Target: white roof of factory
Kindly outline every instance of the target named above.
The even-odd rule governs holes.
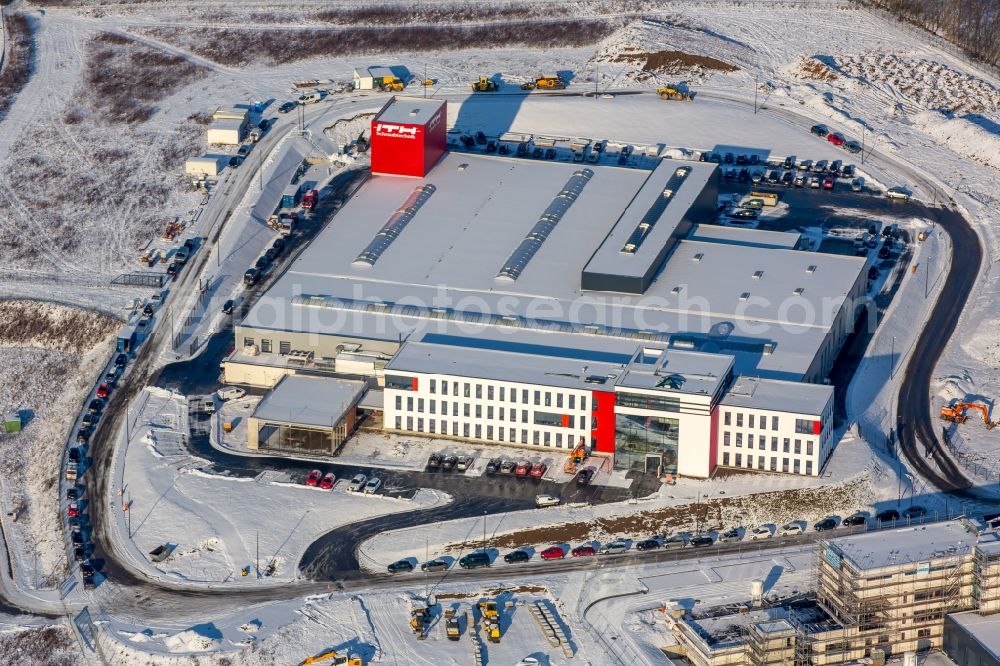
[[[750,376],[739,376],[720,399],[720,405],[724,406],[766,410],[814,416],[821,416],[833,398],[834,391],[833,386],[827,385],[767,379]]]
[[[438,109],[445,105],[445,101],[438,99],[427,99],[414,97],[396,96],[389,101],[375,117],[375,121],[421,125],[426,123]]]
[[[374,174],[247,315],[245,327],[347,334],[361,338],[396,340],[427,326],[431,310],[503,313],[518,319],[517,326],[618,336],[640,331],[683,350],[721,352],[735,356],[737,372],[798,381],[808,370],[832,322],[812,321],[802,313],[832,311],[821,304],[845,296],[865,260],[834,255],[681,240],[658,278],[643,296],[580,290],[582,268],[649,176],[649,171],[613,166],[575,164],[449,152],[424,179]],[[504,282],[496,278],[553,201],[584,167],[592,173],[537,251],[521,266],[517,280]],[[372,302],[384,302],[392,318],[373,311]],[[370,248],[376,248],[369,263],[357,261]],[[327,297],[314,300],[312,308],[301,295]],[[796,306],[784,311],[781,303],[794,300]],[[345,312],[344,316],[329,317],[329,309]],[[792,292],[798,285],[805,289],[798,298]],[[740,301],[742,292],[749,292],[753,299]]]
[[[732,227],[715,224],[695,224],[686,237],[689,240],[709,241],[718,243],[733,244],[749,247],[795,249],[801,237],[799,233]]]
[[[881,530],[833,539],[826,543],[842,557],[850,561],[856,569],[865,570],[925,562],[936,559],[968,554],[977,541],[977,535],[967,529],[962,521],[955,520],[891,530]]]
[[[586,265],[587,272],[627,276],[640,276],[645,274],[651,263],[669,241],[715,171],[715,164],[664,159],[652,172],[646,172],[647,177],[637,192],[632,193],[628,204],[616,219],[612,228]],[[645,235],[636,232],[643,223],[653,225]],[[630,253],[623,250],[627,246],[632,247]],[[638,243],[637,247],[629,244]]]
[[[216,119],[210,124],[209,129],[220,130],[240,130],[243,126],[243,121],[232,119],[221,118],[223,119]]]
[[[518,331],[516,336],[502,330],[490,337],[432,333],[423,333],[408,340],[386,366],[386,372],[437,374],[571,388],[609,391],[632,376],[642,376],[642,368],[651,377],[654,364],[668,373],[655,378],[679,377],[681,381],[669,387],[652,384],[641,387],[676,393],[712,395],[723,381],[733,359],[720,355],[677,352],[631,340],[591,338],[535,331]]]
[[[267,421],[292,423],[306,425],[330,427],[339,421],[350,408],[357,404],[367,387],[364,382],[332,378],[326,378],[295,375],[286,375],[258,404],[251,417]]]

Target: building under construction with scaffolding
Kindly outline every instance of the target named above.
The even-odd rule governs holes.
[[[946,615],[967,610],[985,615],[1000,611],[1000,537],[994,532],[982,533],[968,520],[918,526],[890,532],[879,531],[823,541],[816,550],[816,585],[811,593],[792,599],[761,600],[674,615],[669,621],[687,659],[700,666],[832,665],[867,659],[878,665],[891,655],[942,649]]]

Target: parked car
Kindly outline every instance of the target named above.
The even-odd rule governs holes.
[[[100,398],[94,398],[88,405],[88,413],[98,413],[103,409],[104,405],[104,400]]]
[[[558,546],[552,546],[541,551],[540,556],[542,560],[564,559],[566,554],[562,547]]]
[[[547,469],[546,463],[541,462],[537,462],[532,465],[529,473],[531,477],[539,478],[543,477]]]
[[[66,491],[66,499],[71,501],[75,501],[79,499],[81,495],[80,490],[77,486],[73,485],[68,487]]]
[[[525,477],[529,474],[531,467],[531,462],[526,460],[522,460],[517,463],[515,470],[515,475],[519,477]]]
[[[809,187],[813,189],[820,189],[820,180],[818,176],[811,176],[809,179]]]
[[[850,140],[845,142],[843,147],[848,151],[855,154],[861,152],[863,146],[858,142],[854,140]]]
[[[88,428],[80,428],[77,432],[76,440],[78,444],[83,444],[85,445],[89,443],[91,432]]]
[[[880,512],[875,515],[875,519],[878,523],[889,522],[899,520],[900,516],[899,512],[893,509],[888,509]]]
[[[67,518],[74,518],[79,517],[80,513],[79,506],[77,502],[71,502],[67,507]]]
[[[554,148],[546,148],[544,155],[544,159],[550,160],[554,160],[556,157],[556,152]]]
[[[447,561],[440,559],[435,559],[421,564],[421,570],[426,572],[445,571],[451,567]]]
[[[661,542],[657,539],[653,538],[649,538],[638,542],[636,545],[636,549],[640,551],[654,550],[662,547]]]
[[[835,518],[831,517],[828,517],[816,522],[813,527],[815,531],[819,532],[831,530],[837,528],[837,522]]]
[[[750,533],[750,541],[768,539],[772,537],[773,533],[770,527],[766,525],[761,525],[754,528]]]
[[[459,560],[459,566],[462,568],[468,569],[491,566],[491,561],[489,556],[486,552],[478,551],[464,556]]]
[[[877,254],[878,258],[883,259],[888,259],[891,255],[891,251],[888,247],[884,246],[879,249]]]
[[[475,140],[477,144],[482,145],[487,145],[487,138],[483,131],[477,131],[475,134]]]
[[[96,396],[103,399],[108,397],[110,390],[109,386],[105,383],[101,383],[98,387],[96,391]]]
[[[812,160],[803,160],[799,163],[798,168],[801,171],[810,171],[812,167]]]
[[[364,486],[363,490],[364,494],[373,494],[377,492],[381,487],[382,483],[380,479],[376,477],[371,477]]]
[[[493,475],[497,473],[500,469],[502,461],[498,458],[494,458],[489,460],[485,468],[485,473],[488,475]]]
[[[786,171],[782,176],[781,182],[784,186],[789,187],[793,186],[795,177],[791,171]]]
[[[812,168],[812,172],[817,173],[823,173],[826,171],[828,163],[826,160],[820,160],[815,162]]]
[[[662,547],[666,549],[675,549],[687,547],[687,539],[682,535],[675,535],[665,539],[662,543]]]
[[[353,492],[357,492],[361,491],[364,487],[367,481],[366,475],[358,473],[351,480],[348,487],[348,491]]]
[[[791,169],[795,168],[796,160],[795,155],[789,155],[784,159],[783,164],[783,168],[787,169]]]
[[[222,313],[228,315],[233,313],[234,307],[234,302],[231,298],[223,303],[222,309]]]
[[[852,180],[851,185],[851,190],[854,192],[860,192],[864,189],[864,185],[865,181],[863,177],[857,177]]]
[[[535,500],[536,506],[541,507],[553,506],[560,504],[561,500],[557,497],[550,495],[545,494],[541,494],[536,496]]]
[[[690,541],[690,545],[693,547],[701,547],[710,546],[714,545],[714,540],[711,536],[707,535],[695,535]]]
[[[791,522],[782,526],[779,531],[779,536],[788,536],[795,535],[803,533],[803,529],[801,524],[797,522]]]
[[[83,535],[79,530],[77,525],[77,528],[71,532],[71,542],[75,547],[83,546],[84,542]]]
[[[511,460],[505,460],[500,463],[499,472],[502,474],[511,474],[515,471],[516,467],[516,463]]]
[[[718,539],[720,543],[733,542],[737,542],[741,540],[741,536],[739,528],[733,528],[720,534]]]
[[[801,175],[796,175],[793,182],[795,187],[799,187],[800,188],[804,186],[805,182],[805,177]]]
[[[177,275],[179,270],[179,265],[175,262],[171,262],[168,266],[166,270],[166,275],[173,277]]]
[[[855,513],[843,519],[842,524],[844,526],[851,526],[849,527],[865,525],[867,520],[864,514],[859,513]]]
[[[580,470],[576,475],[576,483],[578,486],[589,485],[593,479],[595,472],[594,468],[588,467]]]
[[[834,132],[827,136],[827,140],[832,144],[838,146],[843,146],[846,140],[844,136],[838,132]]]
[[[69,448],[68,457],[69,462],[78,463],[81,461],[81,453],[79,448],[74,447],[70,449]]]
[[[313,469],[309,474],[305,480],[305,485],[312,487],[314,487],[318,485],[322,476],[322,472],[317,469]]]
[[[454,469],[458,462],[458,457],[454,455],[449,455],[443,458],[441,465],[442,470],[446,471],[450,471]]]
[[[822,188],[825,190],[833,190],[835,181],[832,176],[827,176],[829,177],[824,178],[822,182]]]
[[[473,458],[469,456],[460,455],[462,456],[458,456],[455,467],[459,471],[465,471],[471,466],[473,462]]]
[[[874,281],[879,275],[879,267],[874,265],[869,268],[868,273],[868,280]]]
[[[603,546],[600,551],[600,554],[605,555],[621,554],[627,552],[629,549],[629,543],[622,541],[614,541]]]
[[[852,163],[844,166],[841,170],[841,176],[846,178],[850,178],[854,176],[855,172],[855,167]]]
[[[86,558],[86,551],[84,547],[80,546],[73,547],[73,555],[74,561],[79,562],[83,562]]]
[[[97,414],[87,413],[82,418],[81,422],[84,427],[88,429],[94,426],[97,422],[99,418]]]
[[[442,461],[440,454],[436,453],[433,453],[429,456],[426,467],[431,470],[436,470],[440,468]],[[489,471],[487,467],[487,472]]]
[[[575,557],[592,556],[598,554],[596,549],[593,545],[586,544],[575,547],[571,551],[571,556]]]
[[[917,519],[922,518],[926,516],[927,512],[925,508],[921,506],[914,505],[904,510],[902,516],[908,519]]]
[[[496,142],[491,140],[487,143],[486,152],[491,153],[497,152],[497,144]]]
[[[530,560],[530,556],[529,553],[523,550],[516,550],[506,554],[503,558],[506,563],[511,564],[515,563],[526,562]]]
[[[224,386],[216,391],[216,395],[223,401],[238,400],[246,396],[246,390],[237,386]]]
[[[908,200],[911,196],[910,192],[903,188],[898,186],[894,187],[890,187],[886,192],[885,195],[887,199],[893,199]]]
[[[734,219],[747,220],[756,220],[759,214],[756,210],[744,208],[740,208],[727,214],[727,216]]]
[[[820,137],[826,137],[829,133],[828,129],[825,125],[819,124],[811,126],[810,131],[811,133]]]
[[[414,567],[413,563],[409,559],[404,559],[392,563],[387,566],[387,572],[391,574],[413,571]]]
[[[296,102],[289,101],[282,104],[278,109],[278,113],[286,114],[293,110],[298,106]]]
[[[336,477],[334,473],[330,472],[324,475],[322,479],[319,483],[319,487],[322,489],[332,489],[336,481]]]
[[[838,175],[841,173],[842,165],[842,160],[837,159],[832,162],[829,167],[829,172],[834,175]]]

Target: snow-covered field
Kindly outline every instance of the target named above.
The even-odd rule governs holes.
[[[188,432],[188,397],[152,387],[137,399],[131,414],[131,437],[127,446],[117,452],[112,503],[130,507],[128,511],[116,511],[116,528],[129,562],[149,575],[181,583],[256,585],[262,580],[270,584],[297,579],[297,564],[306,547],[325,532],[348,523],[390,513],[431,508],[451,501],[445,493],[421,489],[412,500],[346,492],[346,480],[339,480],[332,491],[309,487],[281,473],[264,472],[254,478],[236,478],[209,473],[203,460],[191,457],[183,444]],[[172,554],[162,563],[152,563],[146,553],[161,545],[168,545]],[[240,575],[245,567],[252,569],[250,575]]]
[[[110,350],[109,337],[115,330],[115,323],[105,316],[56,304],[33,301],[0,301],[0,415],[18,412],[24,425],[20,433],[0,434],[0,506],[5,533],[17,546],[12,550],[25,554],[16,561],[16,574],[20,580],[35,588],[50,587],[61,581],[66,571],[64,536],[61,528],[58,492],[66,442],[86,396],[90,392]]]

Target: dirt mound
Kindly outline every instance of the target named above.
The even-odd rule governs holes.
[[[663,50],[665,51],[623,53],[616,58],[614,62],[641,62],[643,70],[651,72],[674,75],[687,73],[694,69],[730,72],[737,71],[739,68],[721,60],[707,56],[692,54],[674,50]]]
[[[800,79],[828,82],[836,81],[840,76],[825,63],[815,57],[800,57],[797,63],[793,66],[791,71],[793,75]]]

